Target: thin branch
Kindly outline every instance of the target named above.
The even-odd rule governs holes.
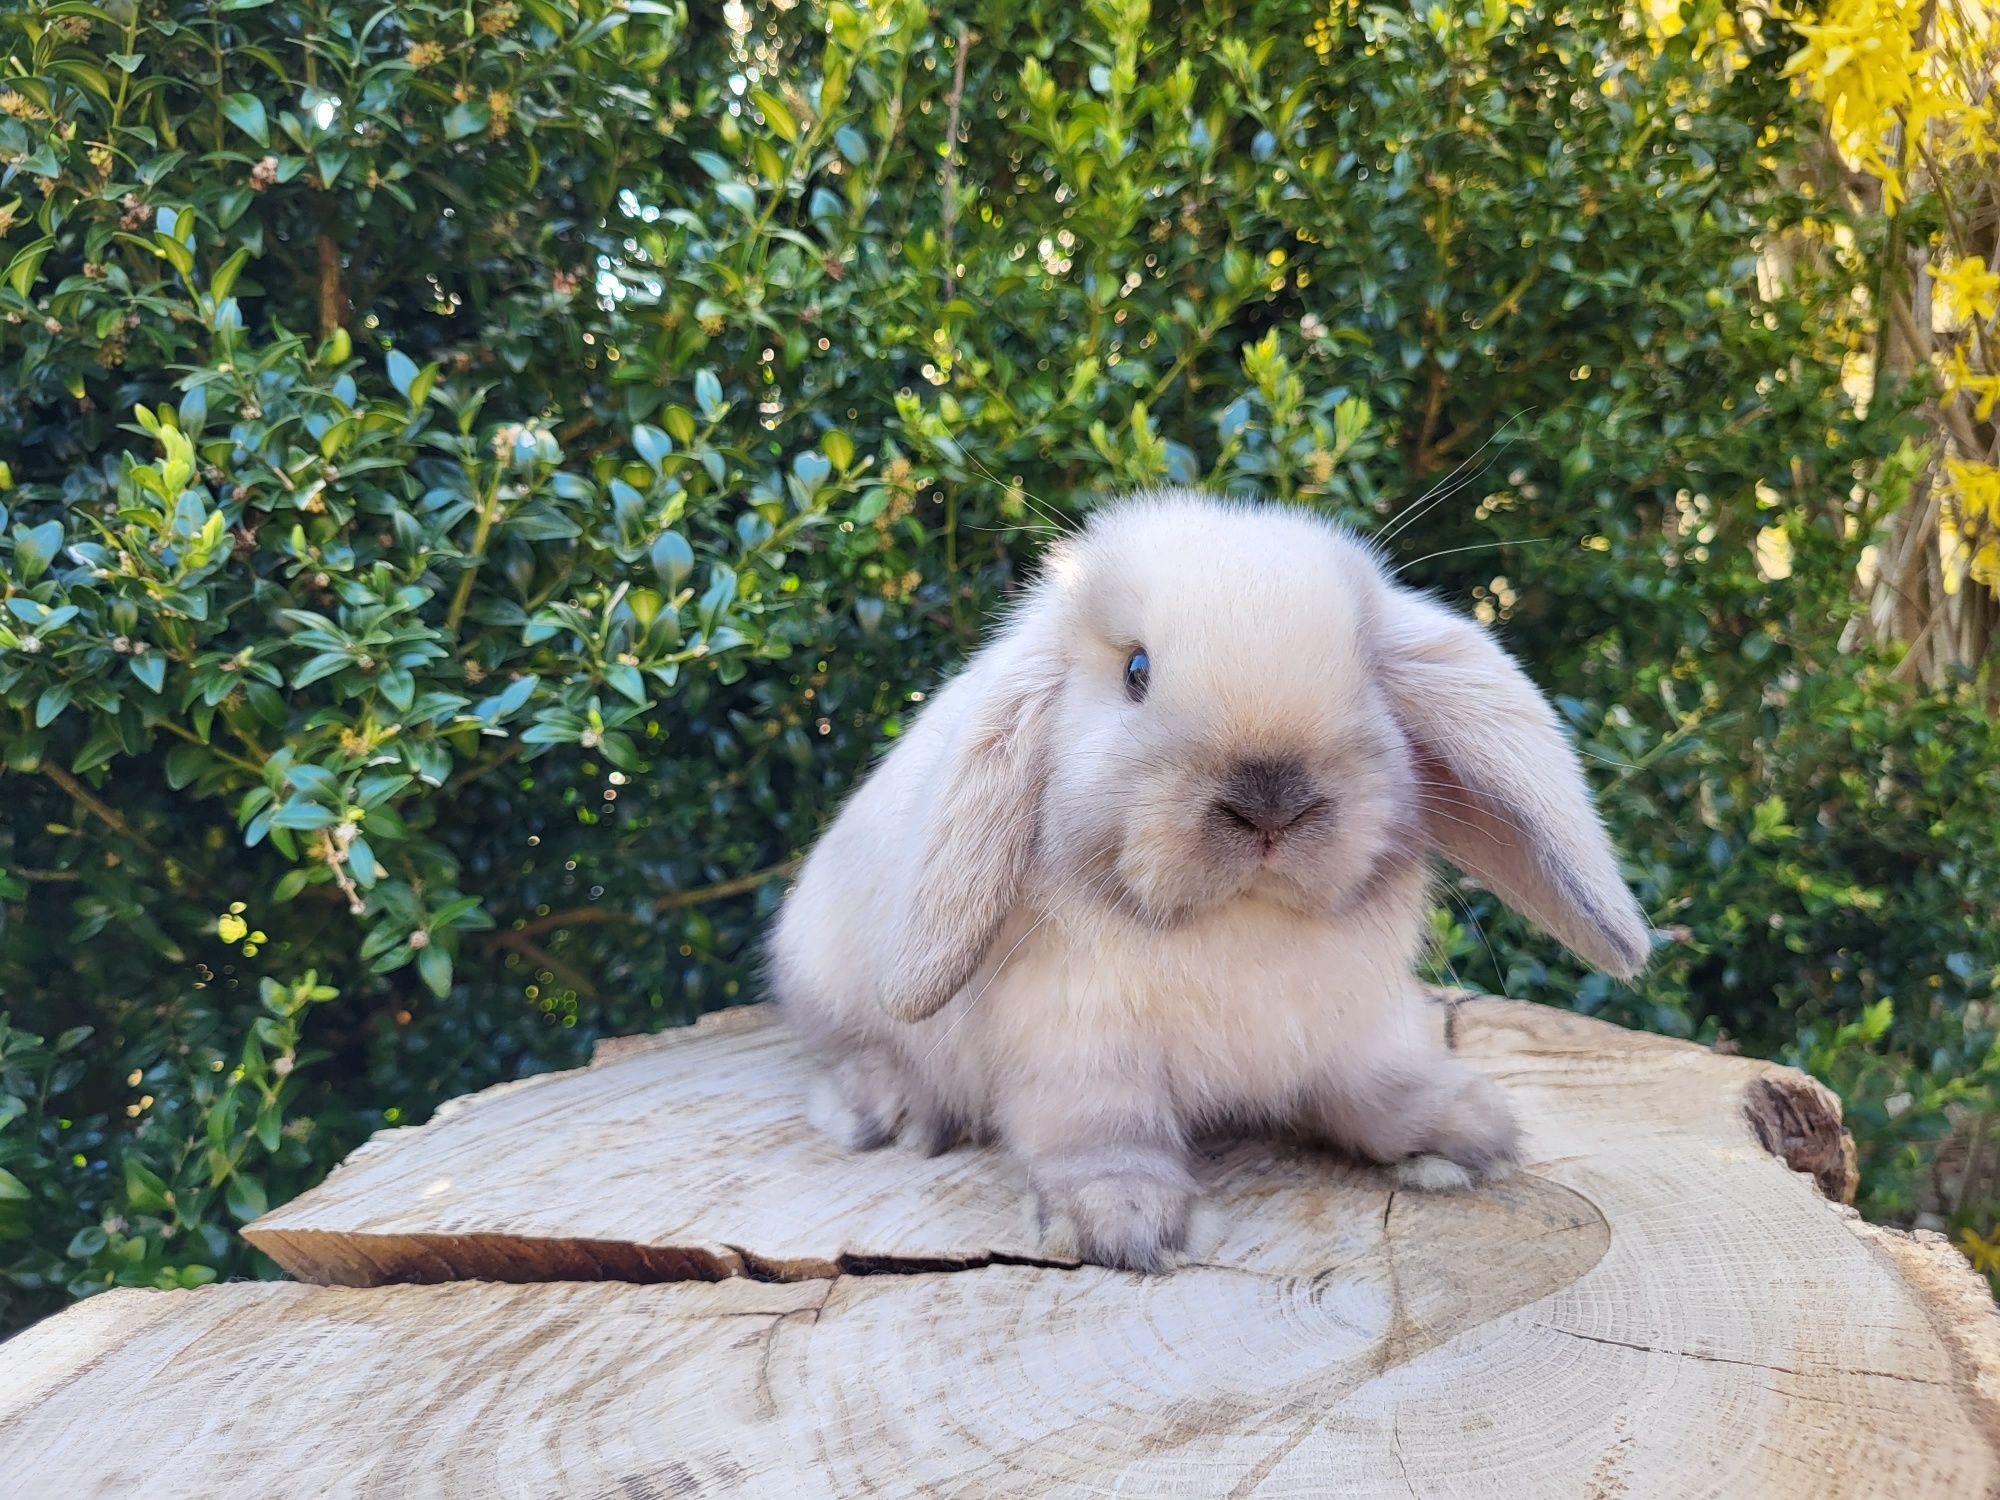
[[[956,296],[954,233],[955,229],[960,117],[970,39],[968,30],[962,22],[957,29],[953,81],[947,98],[948,114],[945,136],[946,151],[943,171],[940,228],[944,267],[944,290],[947,301]]]
[[[497,770],[521,754],[528,747],[517,737],[509,739],[503,747],[493,755],[467,766],[453,777],[449,787],[453,791],[475,782]]]
[[[344,316],[341,270],[338,246],[330,233],[322,230],[317,239],[317,264],[318,270],[317,293],[319,328],[321,339],[329,338],[343,324]]]
[[[770,881],[787,876],[797,869],[800,861],[794,859],[709,885],[668,893],[651,902],[648,908],[654,915],[685,908],[753,891]],[[587,906],[552,913],[532,919],[511,930],[517,934],[530,936],[567,927],[636,921],[637,917],[628,909],[606,906]]]
[[[244,771],[261,780],[263,775],[263,766],[227,751],[209,741],[205,741],[181,725],[171,720],[162,720],[157,726],[189,743],[197,745],[215,755],[219,759]]]
[[[124,817],[85,787],[66,769],[52,762],[44,762],[40,770],[100,821],[117,833],[129,839],[157,859],[165,858],[157,847],[130,826]]]
[[[337,847],[329,834],[322,832],[319,841],[320,853],[346,901],[350,915],[360,916],[363,912],[365,905],[345,865],[345,852]]]
[[[529,963],[548,972],[571,987],[582,998],[595,1000],[597,993],[594,983],[579,970],[550,953],[519,930],[502,929],[485,934],[486,941],[495,948],[516,953]]]

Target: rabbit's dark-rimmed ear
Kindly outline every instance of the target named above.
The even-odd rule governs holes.
[[[1412,592],[1392,585],[1387,589],[1381,634],[1381,668],[1396,717],[1416,747],[1420,808],[1425,824],[1443,855],[1592,965],[1620,978],[1642,969],[1649,953],[1650,927],[1623,880],[1579,763],[1548,701],[1483,628]]]
[[[1039,840],[1042,796],[1048,773],[1050,724],[1063,664],[1045,620],[1021,621],[973,661],[932,703],[932,716],[944,718],[944,741],[925,788],[926,804],[910,811],[919,828],[919,846],[903,877],[908,882],[880,1002],[893,1018],[910,1023],[931,1016],[972,979],[1019,894]]]

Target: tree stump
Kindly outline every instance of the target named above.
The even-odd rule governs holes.
[[[2000,1323],[1983,1284],[1943,1240],[1870,1227],[1819,1191],[1852,1195],[1853,1163],[1832,1095],[1797,1073],[1527,1005],[1479,999],[1456,1007],[1458,1050],[1505,1085],[1525,1124],[1527,1168],[1511,1181],[1455,1197],[1395,1189],[1383,1172],[1277,1144],[1219,1146],[1205,1161],[1210,1203],[1185,1269],[1152,1279],[1047,1258],[1037,1243],[1017,1173],[995,1152],[847,1155],[802,1118],[814,1059],[761,1008],[728,1012],[679,1033],[606,1045],[591,1068],[509,1084],[447,1107],[427,1126],[381,1134],[315,1190],[250,1226],[247,1236],[303,1282],[105,1294],[24,1334],[0,1358],[0,1489],[11,1495],[1087,1495],[1960,1497],[2000,1492]]]

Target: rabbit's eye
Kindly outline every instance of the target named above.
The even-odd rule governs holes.
[[[1144,699],[1149,685],[1150,659],[1144,647],[1133,649],[1125,666],[1125,684],[1128,695],[1136,702]]]

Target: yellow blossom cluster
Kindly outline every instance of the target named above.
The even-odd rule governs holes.
[[[1991,321],[2000,310],[2000,275],[1975,256],[1963,255],[1935,275],[1935,286],[1942,299],[1944,320],[1952,325]]]
[[[1983,39],[1969,30],[1986,22],[1987,0],[1958,0],[1946,6],[1931,0],[1833,0],[1795,23],[1803,44],[1787,63],[1786,75],[1800,79],[1825,109],[1833,140],[1845,159],[1883,184],[1886,207],[1892,210],[1907,197],[1909,177],[1928,146],[1980,129],[1983,111],[1961,86],[1954,43],[1964,41],[1983,48]]]
[[[1968,217],[1957,208],[1963,184],[1992,180],[2000,162],[2000,0],[1828,0],[1795,21],[1802,43],[1786,70],[1824,108],[1833,144],[1849,166],[1880,183],[1884,208],[1892,213],[1919,191],[1935,194],[1943,220],[1932,246],[1929,324],[1934,340],[1933,363],[1948,407],[1942,481],[1945,501],[1939,529],[1948,593],[1966,576],[1989,588],[2000,588],[2000,469],[1992,452],[1965,451],[2000,406],[2000,265],[1969,240]]]
[[[1977,582],[1990,588],[2000,584],[2000,468],[1989,464],[1946,458],[1945,467],[1959,532],[1971,534],[1967,572]]]

